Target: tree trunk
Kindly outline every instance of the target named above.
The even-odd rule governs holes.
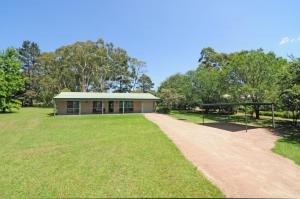
[[[296,122],[294,121],[296,121],[295,118],[295,111],[293,110],[292,112],[292,116],[293,122],[292,122],[295,127]]]
[[[260,119],[260,117],[259,106],[254,106],[255,112],[255,117],[256,119]]]
[[[33,107],[33,100],[31,96],[29,100],[30,101],[29,104],[30,102],[30,107]]]
[[[297,122],[299,117],[299,113],[297,112],[296,111],[295,124],[296,128],[297,126]]]
[[[209,108],[205,108],[205,114],[208,114],[209,112]]]

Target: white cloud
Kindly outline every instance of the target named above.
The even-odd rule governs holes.
[[[279,45],[284,45],[289,43],[293,43],[300,42],[300,37],[290,38],[288,37],[284,37],[280,40]]]
[[[290,40],[289,37],[283,37],[280,42],[279,45],[283,45],[289,43]]]

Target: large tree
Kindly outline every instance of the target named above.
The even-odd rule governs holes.
[[[184,107],[194,107],[202,103],[238,102],[255,102],[259,103],[268,101],[277,103],[279,94],[279,74],[283,67],[287,64],[286,60],[276,56],[275,54],[271,52],[265,53],[262,49],[236,52],[227,54],[218,52],[211,48],[204,48],[201,52],[201,56],[199,60],[199,64],[196,70],[189,71],[185,74],[175,74],[165,80],[158,89],[158,92],[161,93],[162,89],[167,89],[180,96],[180,100],[176,102],[177,106]],[[259,106],[254,106],[256,118],[259,118]]]
[[[146,84],[148,84],[149,86],[149,78],[152,84],[150,77],[145,74],[145,69],[146,65],[145,62],[139,61],[138,59],[134,58],[130,58],[128,62],[129,66],[130,75],[132,87],[133,92],[134,91],[139,88],[140,88],[141,84],[141,83],[146,86],[145,87],[143,87],[147,89],[142,89],[144,93],[150,90],[153,86],[152,87],[150,86],[150,89],[146,88],[147,87]]]
[[[18,100],[20,93],[24,87],[24,81],[21,72],[21,64],[18,58],[18,54],[16,50],[11,48],[9,48],[4,52],[0,52],[0,109],[3,113],[4,112],[10,111],[15,108],[19,108],[21,102]]]
[[[142,74],[140,78],[139,76],[138,83],[138,88],[140,88],[143,93],[146,93],[151,91],[151,90],[154,86],[154,84],[149,76],[145,74],[143,74],[143,76]]]
[[[279,74],[280,85],[279,83],[280,91],[280,95],[281,103],[284,109],[292,112],[293,120],[294,125],[297,125],[297,121],[299,117],[300,113],[300,63],[300,59],[296,59],[292,56],[292,61],[289,63],[287,67],[283,68],[280,75]]]
[[[278,76],[281,66],[286,64],[286,61],[282,59],[277,57],[273,52],[266,53],[261,49],[257,49],[259,50],[243,51],[231,54],[229,61],[224,68],[227,72],[227,78],[228,86],[233,87],[235,92],[235,95],[240,97],[239,101],[249,101],[258,103],[267,101],[274,102],[278,99]],[[259,119],[259,106],[254,106],[255,114],[257,119]]]
[[[26,99],[29,99],[31,106],[34,98],[35,103],[40,103],[43,105],[51,105],[53,96],[64,90],[88,92],[131,92],[139,89],[140,83],[140,79],[145,73],[146,64],[138,59],[130,57],[124,49],[115,46],[111,43],[107,43],[100,39],[95,41],[78,42],[58,48],[55,52],[49,52],[39,53],[38,45],[33,42],[25,41],[23,45],[19,50],[21,59],[23,64],[23,70],[24,74],[27,78],[26,85]]]
[[[192,84],[192,82],[186,74],[182,74],[176,73],[178,74],[173,75],[168,78],[163,82],[162,83],[158,89],[158,93],[161,95],[166,96],[171,96],[171,100],[174,96],[176,103],[170,103],[177,108],[190,108],[194,103],[193,98],[194,94]],[[163,99],[167,100],[170,98],[168,97],[163,97]],[[162,103],[167,104],[171,105],[167,102]],[[171,95],[168,94],[172,92],[173,94]],[[164,89],[164,94],[162,94],[162,93]]]
[[[18,49],[19,54],[22,65],[22,68],[23,74],[25,78],[25,88],[22,101],[23,105],[27,105],[31,106],[33,105],[33,101],[37,96],[37,91],[38,87],[35,76],[37,64],[38,64],[38,56],[40,55],[40,51],[39,47],[37,43],[26,40],[26,41],[23,42],[22,47]]]
[[[228,60],[228,55],[224,53],[220,53],[216,51],[212,48],[210,47],[206,47],[208,48],[203,48],[201,51],[199,61],[198,59],[199,65],[203,68],[220,68],[225,62],[226,64],[227,58]]]

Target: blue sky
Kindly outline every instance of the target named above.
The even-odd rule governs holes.
[[[146,62],[148,73],[157,85],[167,77],[178,72],[185,72],[196,67],[201,49],[209,46],[221,52],[230,52],[245,49],[255,49],[261,47],[268,51],[272,51],[281,56],[292,54],[300,57],[300,1],[258,0],[209,0],[205,1],[197,0],[61,0],[34,0],[19,1],[9,0],[2,0],[0,6],[0,49],[2,50],[8,47],[19,47],[24,39],[37,42],[43,51],[52,51],[61,46],[77,41],[94,40],[101,38],[127,50],[128,54]]]

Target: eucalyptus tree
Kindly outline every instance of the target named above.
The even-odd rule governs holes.
[[[154,86],[154,84],[149,76],[145,74],[143,74],[139,77],[138,82],[138,88],[142,90],[141,91],[144,93],[147,93],[151,91]]]
[[[133,90],[134,90],[138,89],[141,82],[145,84],[143,84],[145,89],[142,91],[147,90],[149,91],[153,86],[149,89],[145,87],[147,87],[147,83],[149,83],[149,79],[150,77],[146,75],[145,74],[146,63],[135,58],[131,58],[128,60],[129,68],[129,75],[131,79],[132,89]],[[152,83],[151,79],[150,80]]]
[[[130,92],[132,89],[129,67],[128,63],[130,58],[125,50],[120,48],[115,48],[112,52],[111,54],[113,71],[112,76],[113,83],[112,86],[114,92]]]
[[[84,92],[88,91],[92,88],[91,87],[94,71],[97,66],[97,57],[95,52],[97,51],[97,46],[93,43],[95,42],[88,41],[86,42],[77,42],[73,44],[61,47],[56,52],[63,63],[66,67],[75,72],[76,83],[78,86],[76,90]]]
[[[222,67],[228,58],[228,55],[224,53],[220,53],[216,51],[212,48],[210,47],[206,47],[208,48],[203,48],[200,53],[200,58],[198,59],[199,65],[200,66],[203,68],[218,68]]]
[[[96,92],[131,92],[139,88],[141,78],[145,73],[146,63],[129,56],[125,50],[115,46],[111,43],[107,43],[101,38],[96,41],[77,42],[59,48],[53,52],[48,52],[40,53],[36,43],[25,41],[23,46],[19,50],[21,54],[20,58],[23,64],[23,69],[24,75],[30,74],[30,88],[28,92],[33,89],[36,102],[46,105],[51,104],[53,96],[64,90],[87,92],[91,91]],[[144,81],[146,87],[147,81],[151,81],[150,77]]]
[[[52,52],[42,53],[39,57],[39,65],[37,68],[37,73],[36,77],[39,87],[37,95],[38,102],[44,105],[50,105],[52,102],[52,98],[57,94],[66,88],[72,91],[76,91],[77,86],[76,83],[76,74],[74,70],[68,65],[61,58],[58,53]]]

